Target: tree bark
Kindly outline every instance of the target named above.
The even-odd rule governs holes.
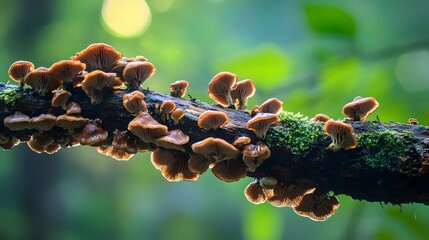
[[[196,99],[187,100],[143,89],[142,88],[150,115],[159,122],[167,125],[169,130],[180,129],[191,138],[184,147],[188,153],[192,152],[191,145],[208,137],[221,138],[231,143],[240,136],[248,136],[253,143],[263,140],[271,149],[271,157],[253,172],[247,172],[248,177],[260,178],[266,176],[274,176],[278,181],[289,183],[304,182],[314,186],[320,191],[325,192],[332,191],[336,194],[345,194],[355,199],[384,202],[397,204],[417,202],[429,205],[429,188],[425,187],[429,180],[429,174],[425,174],[426,170],[422,163],[429,160],[429,127],[392,122],[385,123],[364,121],[346,122],[353,126],[358,142],[358,148],[349,150],[332,151],[326,148],[331,142],[330,137],[324,134],[322,123],[312,123],[306,116],[284,112],[280,114],[281,122],[270,128],[265,139],[258,139],[252,131],[246,129],[246,124],[251,118],[247,111],[240,111],[202,102]],[[90,100],[80,88],[73,88],[70,101],[79,103],[82,108],[82,116],[89,119],[101,119],[102,128],[109,132],[109,137],[112,138],[112,132],[116,129],[124,131],[134,116],[126,111],[122,105],[122,97],[126,90],[105,91],[103,103],[96,105],[91,105]],[[50,96],[42,97],[34,93],[29,89],[20,89],[16,86],[0,84],[0,118],[2,119],[19,111],[32,117],[49,112],[57,116],[65,113],[64,109],[52,108]],[[197,124],[199,115],[208,110],[224,111],[229,117],[229,123],[220,129],[207,131],[199,128]],[[185,117],[176,125],[171,121],[164,122],[155,109],[165,100],[173,100],[177,107],[185,110]],[[2,122],[0,126],[0,133],[12,137],[23,133],[7,129]],[[55,127],[55,133],[66,134],[65,130]],[[32,134],[32,130],[28,129],[25,134]]]

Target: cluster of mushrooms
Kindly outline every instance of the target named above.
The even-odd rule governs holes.
[[[98,152],[119,160],[128,160],[137,152],[151,151],[151,161],[168,181],[194,181],[210,168],[214,175],[221,180],[228,182],[237,181],[256,169],[269,160],[271,153],[269,148],[264,142],[265,135],[271,126],[280,122],[278,115],[282,110],[283,102],[273,97],[250,110],[246,110],[248,98],[254,95],[255,87],[252,81],[248,79],[237,82],[237,76],[229,72],[221,72],[214,76],[209,84],[209,96],[221,106],[247,112],[251,117],[245,128],[254,132],[256,137],[238,136],[232,143],[220,138],[210,137],[192,143],[189,150],[184,146],[191,141],[187,133],[173,126],[180,124],[187,112],[186,107],[178,108],[173,100],[165,100],[149,108],[145,101],[145,94],[139,90],[143,82],[150,78],[156,71],[156,67],[143,56],[127,58],[107,44],[98,43],[91,45],[68,60],[59,61],[49,68],[41,67],[34,69],[34,65],[27,61],[18,61],[12,64],[9,70],[10,77],[19,83],[21,88],[27,89],[43,97],[51,97],[52,110],[38,116],[30,116],[18,111],[4,119],[3,123],[8,130],[16,132],[12,137],[0,132],[0,146],[5,149],[10,149],[21,142],[26,142],[30,149],[39,153],[54,153],[63,147],[71,147],[80,145],[95,146]],[[253,180],[244,191],[247,199],[252,203],[259,204],[267,201],[275,206],[285,206],[292,207],[296,213],[319,221],[328,219],[340,205],[337,198],[326,193],[317,192],[313,184],[302,182],[284,183],[271,176]],[[331,137],[332,142],[327,148],[333,151],[356,148],[357,143],[353,128],[347,121],[362,121],[378,107],[378,102],[372,97],[363,98],[358,97],[344,106],[343,113],[348,116],[346,121],[336,121],[320,113],[310,121],[323,123],[326,134]],[[76,101],[70,101],[77,88],[82,90],[94,105],[99,105],[106,94],[118,89],[125,92],[123,96],[123,107],[133,118],[129,123],[127,129],[116,129],[110,132],[103,129],[103,119],[88,119],[81,116],[84,111]],[[225,112],[208,110],[199,115],[197,126],[205,131],[214,131],[228,126],[229,118]],[[170,84],[170,93],[173,98],[184,98],[189,83],[183,79]]]

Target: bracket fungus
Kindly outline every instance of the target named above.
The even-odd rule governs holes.
[[[57,117],[53,115],[49,114],[42,114],[36,117],[32,117],[30,120],[30,124],[31,128],[41,131],[48,131],[53,128],[56,124]]]
[[[249,137],[245,136],[240,136],[242,137],[238,137],[233,143],[234,146],[240,148],[243,146],[244,146],[250,143],[251,141],[251,139]]]
[[[246,109],[247,105],[248,98],[252,97],[254,94],[256,90],[252,80],[248,79],[240,81],[238,83],[234,85],[231,91],[231,96],[233,100],[236,104],[238,110],[242,110]]]
[[[176,126],[179,122],[179,120],[183,118],[185,114],[185,111],[183,109],[179,108],[175,109],[171,114],[171,117],[173,121],[173,122]]]
[[[328,115],[320,113],[318,114],[316,114],[315,117],[311,118],[310,121],[313,122],[322,122],[324,123],[330,120],[331,119]]]
[[[72,133],[77,129],[78,129],[84,126],[87,122],[87,120],[78,114],[67,114],[67,113],[57,117],[56,124],[56,126],[60,127],[67,130]]]
[[[191,172],[201,174],[207,171],[211,164],[212,164],[212,160],[209,159],[200,154],[192,153],[188,161],[188,166]]]
[[[219,179],[226,182],[232,182],[237,181],[246,176],[247,170],[246,164],[240,159],[238,158],[234,158],[232,159],[227,159],[227,160],[216,163],[215,164],[213,168],[211,170],[214,175]]]
[[[298,206],[294,207],[294,211],[299,215],[304,216],[316,221],[323,221],[327,219],[332,216],[339,207],[340,203],[335,196],[330,196],[326,194],[311,193],[304,196],[300,202]]]
[[[103,129],[100,127],[101,123],[102,122],[95,120],[97,121],[89,122],[79,131],[78,135],[79,143],[82,145],[93,145],[102,141],[106,140],[108,136],[108,132]]]
[[[51,92],[57,89],[62,85],[62,81],[59,79],[52,77],[47,68],[39,68],[34,70],[27,74],[24,80],[26,84],[30,86],[33,90],[34,91],[43,96],[47,95]]]
[[[17,82],[19,82],[21,88],[22,87],[23,87],[25,83],[24,80],[27,74],[34,70],[34,65],[33,63],[28,61],[24,61],[20,60],[13,63],[11,65],[8,71],[8,73],[11,79]]]
[[[229,159],[233,159],[240,155],[240,152],[232,145],[222,139],[218,138],[209,137],[201,141],[194,143],[191,147],[194,153],[201,154],[206,158],[212,160],[212,162],[219,162],[224,161]]]
[[[111,71],[114,66],[121,60],[122,54],[114,49],[112,46],[102,43],[95,43],[90,45],[85,49],[80,52],[76,53],[77,54],[70,59],[79,61],[86,64],[86,71],[91,72],[96,70],[100,70],[106,72]]]
[[[79,61],[69,60],[62,60],[56,63],[55,63],[49,68],[49,72],[53,78],[62,80],[65,83],[71,83],[73,82],[75,77],[80,74],[85,70],[86,66],[86,64]]]
[[[60,90],[56,90],[53,95],[51,102],[51,106],[54,107],[59,107],[65,109],[66,109],[66,105],[71,96],[71,93],[68,91],[61,89]]]
[[[270,157],[271,153],[270,149],[263,142],[259,142],[256,144],[249,144],[244,147],[243,152],[243,160],[247,167],[248,171],[253,172],[255,171],[257,167],[261,166],[264,162],[264,161]]]
[[[378,108],[379,104],[377,100],[375,98],[371,97],[362,98],[358,96],[352,102],[348,103],[343,107],[342,112],[344,114],[351,120],[354,121],[363,121],[372,113]]]
[[[187,89],[190,83],[184,80],[179,80],[172,83],[170,85],[170,92],[172,96],[181,98],[185,96],[186,94]]]
[[[96,70],[85,75],[84,79],[81,83],[82,89],[87,95],[91,100],[91,104],[98,104],[102,102],[103,98],[103,94],[102,90],[105,88],[120,89],[124,84],[116,75],[115,73],[106,73],[100,70]]]
[[[234,74],[229,72],[220,72],[213,77],[209,84],[209,88],[208,93],[210,98],[211,98],[221,105],[225,107],[234,106],[234,102],[231,96],[231,89],[235,85],[237,78],[238,77]]]
[[[200,174],[196,173],[190,171],[188,167],[188,161],[189,155],[183,152],[175,150],[170,150],[160,149],[151,153],[151,159],[152,163],[156,169],[160,170],[163,176],[169,181],[174,182],[182,180],[187,181],[193,181],[197,180],[200,176]]]
[[[164,121],[168,120],[170,116],[171,113],[176,109],[176,105],[173,101],[169,100],[167,100],[163,102],[160,107],[161,119]]]
[[[272,205],[278,207],[295,207],[299,205],[305,195],[315,192],[315,188],[301,183],[297,183],[289,184],[281,183],[273,187],[273,195],[267,201]]]
[[[260,106],[256,105],[251,111],[250,114],[252,117],[259,113],[266,113],[279,114],[283,109],[283,102],[276,98],[271,98],[263,102]]]
[[[226,113],[218,111],[209,111],[211,110],[203,112],[200,116],[197,123],[199,127],[205,129],[203,130],[207,130],[214,129],[215,130],[221,127],[222,127],[228,123],[229,119]]]
[[[246,128],[250,130],[254,131],[258,138],[263,139],[265,138],[266,133],[271,125],[274,125],[280,122],[280,121],[279,117],[275,114],[269,113],[258,113],[258,114],[248,121],[246,125]]]
[[[147,111],[147,106],[145,101],[143,100],[145,96],[144,95],[142,92],[138,91],[134,91],[130,93],[128,93],[123,95],[123,105],[124,107],[128,112],[136,114],[137,113]]]
[[[126,65],[123,71],[123,75],[124,81],[129,85],[127,86],[131,89],[138,89],[141,85],[142,83],[148,79],[156,72],[156,68],[155,67],[152,63],[145,61],[134,61],[136,62],[131,62]]]
[[[113,132],[113,140],[111,144],[112,145],[105,145],[99,146],[97,147],[97,151],[102,154],[109,156],[119,161],[124,161],[128,160],[138,152],[138,148],[135,142],[131,140],[130,135],[129,137],[128,131],[120,131],[116,129]]]
[[[154,119],[152,117],[149,113],[145,112],[140,112],[142,113],[137,114],[135,118],[128,124],[128,128],[131,132],[142,140],[146,142],[152,142],[156,139],[166,135],[168,134],[168,130],[167,126],[161,124]]]
[[[18,111],[16,111],[13,115],[6,117],[3,121],[4,125],[9,129],[13,131],[23,130],[26,129],[30,128],[30,118],[29,116]]]
[[[160,147],[162,147],[168,149],[184,150],[182,145],[183,145],[189,142],[189,136],[185,134],[179,129],[175,129],[168,132],[168,134],[159,138],[155,139],[155,143]]]
[[[329,149],[333,151],[337,151],[343,148],[346,150],[352,149],[357,147],[357,141],[355,136],[354,135],[354,130],[352,126],[346,123],[339,121],[330,120],[325,123],[324,130],[331,137],[332,141],[332,142],[328,147],[327,149]]]

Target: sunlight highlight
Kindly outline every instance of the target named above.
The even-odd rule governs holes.
[[[107,31],[111,34],[115,36],[124,38],[137,37],[144,33],[150,25],[151,19],[151,13],[146,1],[142,0],[104,0],[102,10],[102,21]]]

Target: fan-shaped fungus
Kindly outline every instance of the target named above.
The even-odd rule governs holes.
[[[138,149],[136,144],[129,138],[128,131],[120,131],[116,129],[113,133],[113,141],[111,145],[105,146],[99,146],[97,147],[97,151],[102,154],[104,154],[113,158],[117,160],[123,161],[128,160],[136,153],[138,152]]]
[[[210,137],[201,141],[194,143],[191,147],[194,153],[200,154],[209,159],[213,162],[220,162],[229,159],[233,159],[237,157],[240,153],[236,148],[224,140],[219,138]]]
[[[133,91],[133,92],[126,94],[123,95],[123,105],[127,111],[131,113],[135,113],[135,114],[143,111],[147,111],[147,107],[146,102],[142,99],[145,97],[143,93],[139,91]]]
[[[233,144],[234,146],[239,148],[245,145],[250,143],[251,141],[252,140],[248,137],[246,136],[243,136],[239,137],[235,140]]]
[[[297,206],[305,195],[314,192],[315,188],[300,183],[292,184],[285,184],[277,184],[273,189],[273,194],[268,200],[271,205],[278,207],[284,207],[286,206],[293,207]]]
[[[49,69],[49,72],[53,78],[62,80],[65,83],[72,83],[75,77],[80,74],[85,70],[86,66],[86,64],[80,62],[80,61],[67,60],[63,60],[53,64]]]
[[[330,120],[325,123],[324,129],[327,134],[331,136],[332,142],[332,143],[327,147],[333,151],[337,151],[343,148],[347,150],[352,149],[357,147],[357,141],[355,136],[354,135],[354,130],[352,126],[346,123],[339,121]]]
[[[171,131],[166,135],[156,139],[154,143],[161,147],[169,149],[184,150],[182,145],[183,145],[189,142],[189,136],[185,134],[179,129],[176,129]]]
[[[8,73],[11,79],[15,81],[20,83],[20,87],[23,87],[24,85],[24,80],[27,74],[34,70],[34,64],[28,61],[17,61],[13,63],[12,63],[8,71]]]
[[[197,123],[199,127],[208,130],[212,129],[216,130],[218,128],[222,127],[228,123],[229,119],[226,113],[218,111],[205,111],[199,116],[198,123]]]
[[[56,90],[53,95],[51,102],[51,106],[54,107],[60,107],[64,109],[66,109],[66,105],[71,96],[71,93],[68,91],[61,89],[60,90]]]
[[[254,204],[261,204],[265,202],[269,194],[268,192],[271,190],[264,189],[258,182],[254,181],[253,181],[245,188],[244,192],[246,199],[250,202]]]
[[[138,89],[142,83],[148,79],[156,72],[156,68],[155,67],[152,63],[145,61],[134,61],[136,62],[131,62],[126,65],[123,71],[123,76],[124,80],[127,84],[130,89]]]
[[[263,142],[259,142],[256,144],[250,144],[245,146],[243,150],[243,160],[247,167],[248,171],[252,172],[256,170],[257,167],[261,166],[264,162],[264,161],[270,157],[271,152],[269,148]]]
[[[231,96],[231,88],[235,85],[237,77],[235,74],[228,72],[222,72],[220,73],[219,73],[213,77],[209,84],[209,91],[208,89],[209,97],[211,98],[221,105],[226,107],[229,106],[233,106],[234,102]]]
[[[30,86],[33,90],[43,96],[45,96],[51,92],[52,91],[57,89],[61,86],[62,82],[61,80],[56,78],[52,77],[47,68],[39,68],[34,70],[27,74],[24,80],[26,84]]]
[[[146,142],[152,142],[156,139],[166,135],[168,134],[168,127],[159,123],[154,119],[153,119],[149,113],[145,112],[140,112],[142,113],[137,114],[135,118],[128,124],[128,130],[129,130],[135,135],[141,139]]]
[[[169,100],[167,100],[163,102],[160,107],[160,112],[162,116],[163,121],[167,121],[165,120],[169,119],[170,114],[175,110],[176,106],[176,105],[173,101]]]
[[[232,100],[236,102],[236,105],[238,110],[242,110],[246,109],[247,105],[248,98],[252,97],[255,93],[256,89],[251,79],[247,79],[245,80],[240,81],[232,88],[231,93]]]
[[[184,96],[185,96],[188,85],[189,87],[189,82],[188,82],[184,80],[178,80],[171,84],[170,85],[170,92],[172,96],[181,98]]]
[[[85,49],[75,55],[70,59],[77,60],[81,62],[86,64],[86,70],[90,72],[97,70],[101,70],[102,71],[107,72],[111,71],[118,61],[120,61],[122,57],[122,54],[109,45],[102,43],[96,43],[90,45]]]
[[[364,121],[367,117],[367,116],[373,112],[378,108],[379,104],[377,100],[375,98],[371,97],[362,98],[360,97],[356,97],[353,101],[353,102],[348,103],[343,107],[342,112],[343,114],[347,115],[348,119],[352,120],[353,121]]]
[[[419,123],[418,119],[414,118],[409,118],[408,121],[408,123],[414,125],[418,125]]]
[[[304,196],[300,202],[298,206],[294,207],[294,211],[299,215],[304,216],[316,221],[323,221],[327,219],[333,215],[340,205],[340,203],[335,196],[330,196],[326,194],[321,194],[311,193]]]
[[[85,76],[83,81],[81,82],[82,88],[85,92],[87,96],[91,98],[91,104],[98,104],[102,102],[103,98],[103,91],[102,93],[103,88],[108,88],[117,89],[123,86],[123,82],[113,73],[107,73],[97,70],[89,73]]]
[[[30,117],[18,111],[16,111],[13,115],[6,117],[3,121],[4,125],[9,129],[13,131],[16,131],[30,128]]]
[[[56,121],[57,117],[50,114],[42,114],[38,116],[31,118],[30,121],[31,128],[36,129],[42,131],[48,131],[53,128],[56,124]]]
[[[173,121],[173,122],[176,126],[178,124],[180,119],[185,115],[185,111],[183,109],[179,108],[176,109],[171,113],[171,117]]]
[[[75,102],[71,102],[67,103],[67,105],[66,114],[71,115],[81,114],[81,108],[79,104]]]
[[[214,167],[211,169],[214,175],[219,179],[223,181],[230,182],[238,181],[240,179],[246,176],[247,170],[245,163],[240,159],[236,158],[237,159],[228,159],[224,161],[216,163]]]
[[[182,180],[187,181],[194,181],[199,178],[200,174],[191,172],[188,167],[188,161],[189,155],[186,153],[180,151],[159,149],[159,150],[152,152],[151,157],[152,164],[159,170],[160,170],[163,176],[169,181],[174,182]]]
[[[265,138],[265,135],[271,125],[277,124],[280,120],[278,116],[274,114],[270,113],[258,113],[258,114],[248,121],[246,125],[246,128],[250,130],[254,131],[257,136],[257,137],[262,139]]]
[[[86,124],[78,134],[79,141],[81,145],[92,145],[96,143],[100,142],[108,138],[108,132],[101,128],[100,125],[100,121],[96,121],[94,122],[90,122]]]
[[[312,122],[317,122],[317,121],[325,123],[326,122],[331,119],[330,118],[329,116],[325,114],[320,113],[316,115],[314,115],[316,116],[309,120]]]

